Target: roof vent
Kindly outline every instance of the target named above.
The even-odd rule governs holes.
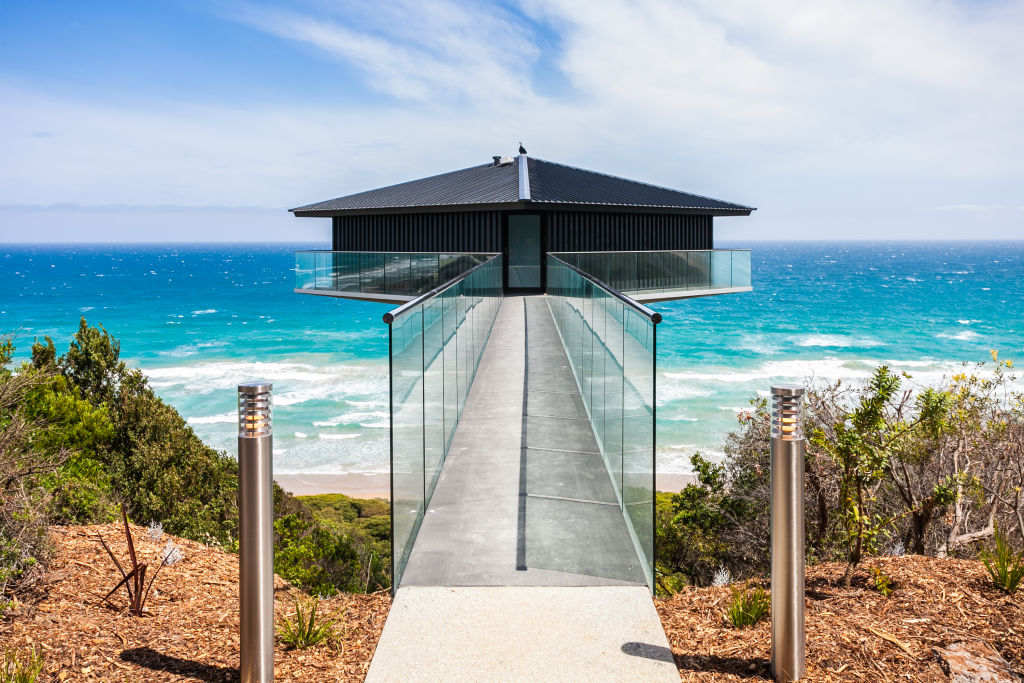
[[[493,166],[506,166],[515,163],[514,157],[505,155],[506,156],[493,155]]]

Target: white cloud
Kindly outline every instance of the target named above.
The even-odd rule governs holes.
[[[286,11],[251,4],[234,8],[232,18],[276,38],[294,42],[361,75],[368,85],[393,99],[391,104],[318,105],[313,92],[307,105],[215,106],[184,102],[151,102],[128,107],[0,85],[0,146],[13,162],[0,165],[0,203],[109,203],[292,206],[485,161],[493,154],[510,152],[519,138],[538,156],[756,205],[762,210],[747,222],[760,236],[797,235],[927,236],[940,208],[967,205],[1003,207],[978,219],[991,236],[1022,236],[1020,205],[1024,176],[1024,90],[1018,84],[1024,65],[1024,3],[955,3],[944,0],[779,2],[572,0],[521,0],[520,13],[484,3],[390,1],[308,4]],[[948,227],[962,226],[954,216],[977,216],[982,212],[951,211]],[[551,80],[567,86],[552,93]]]
[[[432,103],[449,102],[454,98],[476,102],[493,101],[498,94],[530,95],[529,71],[538,54],[525,26],[508,13],[496,8],[471,4],[462,6],[445,0],[426,2],[398,1],[368,4],[347,3],[338,8],[327,8],[315,14],[281,10],[251,5],[243,7],[236,15],[241,21],[273,35],[311,45],[334,57],[347,61],[366,72],[370,86],[401,99]]]

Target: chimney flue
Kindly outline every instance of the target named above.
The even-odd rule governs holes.
[[[501,156],[499,155],[495,155],[491,158],[493,158],[493,165],[495,166],[499,166],[501,162]]]

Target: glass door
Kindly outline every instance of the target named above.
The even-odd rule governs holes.
[[[508,219],[507,238],[507,266],[509,290],[528,289],[536,290],[541,288],[541,228],[539,215],[509,215]]]

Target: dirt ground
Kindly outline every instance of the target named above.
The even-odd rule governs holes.
[[[6,647],[24,651],[33,644],[44,654],[46,681],[239,681],[237,556],[199,543],[174,538],[185,558],[160,570],[142,618],[100,603],[99,598],[119,583],[120,575],[96,538],[100,533],[123,563],[128,554],[122,526],[52,527],[55,552],[47,578],[23,604],[0,621],[0,639]],[[318,615],[337,619],[334,642],[303,650],[288,650],[278,641],[275,654],[275,681],[363,681],[390,607],[388,594],[342,595],[319,602]],[[170,536],[152,541],[144,527],[132,527],[140,562],[149,562],[151,573]],[[278,624],[294,611],[293,599],[308,597],[277,578],[275,585],[275,619]],[[120,605],[127,603],[123,589],[115,597]]]
[[[849,589],[838,586],[845,564],[824,564],[807,569],[806,632],[807,681],[905,680],[918,681],[948,681],[932,650],[959,641],[984,641],[990,645],[1018,671],[1024,671],[1024,590],[1011,597],[993,587],[981,562],[908,556],[866,559]],[[723,615],[731,597],[730,587],[695,588],[655,601],[683,681],[734,681],[753,678],[769,678],[771,632],[767,618],[748,630],[729,628]],[[893,595],[886,597],[869,585],[869,567],[878,567],[892,578]]]

